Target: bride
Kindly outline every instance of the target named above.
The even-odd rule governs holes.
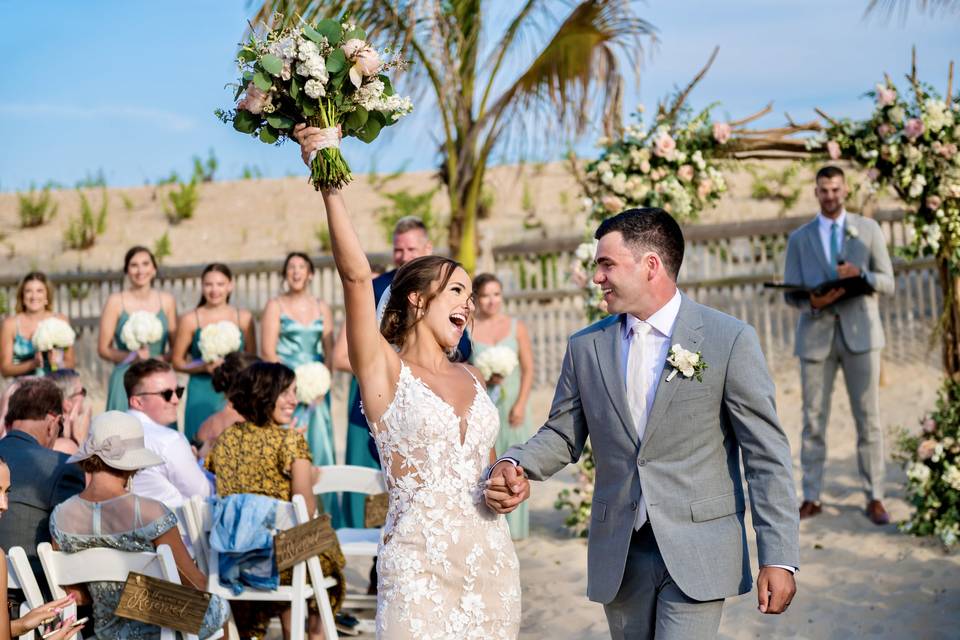
[[[484,506],[484,468],[494,460],[493,447],[500,427],[498,410],[485,392],[479,373],[472,366],[452,363],[447,356],[457,346],[474,309],[471,280],[465,270],[453,260],[432,255],[416,259],[398,269],[380,328],[377,324],[371,270],[338,189],[322,190],[334,258],[344,289],[349,360],[359,381],[364,411],[378,448],[389,489],[389,507],[378,563],[377,638],[402,639],[513,639],[518,635],[520,619],[519,568],[506,520]],[[295,131],[305,163],[313,151],[327,145],[332,131],[298,125]]]

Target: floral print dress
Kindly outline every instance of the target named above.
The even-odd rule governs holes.
[[[517,638],[520,621],[520,597],[519,566],[505,519],[486,508],[483,498],[483,475],[500,426],[498,410],[475,378],[475,396],[465,418],[466,430],[461,443],[461,417],[403,363],[394,399],[379,421],[371,424],[388,482],[389,504],[383,540],[378,554],[377,638],[431,640],[503,640]]]
[[[132,494],[126,494],[101,502],[89,502],[76,495],[55,508],[50,517],[51,536],[61,551],[72,553],[94,548],[107,548],[137,552],[155,550],[154,540],[177,525],[177,516],[164,505],[152,499]],[[160,627],[118,617],[113,613],[120,600],[124,582],[91,582],[86,585],[92,600],[95,634],[100,639],[160,640]],[[201,626],[199,638],[207,638],[221,628],[231,616],[227,601],[213,595]]]

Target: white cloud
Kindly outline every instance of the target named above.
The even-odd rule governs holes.
[[[24,117],[44,117],[62,120],[79,119],[109,119],[113,118],[144,121],[153,126],[171,131],[181,132],[193,129],[196,124],[192,119],[176,113],[145,107],[116,105],[112,106],[81,106],[38,103],[34,104],[0,104],[0,114]]]

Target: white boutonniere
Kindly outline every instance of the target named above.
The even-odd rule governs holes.
[[[703,371],[707,369],[707,364],[702,360],[700,351],[694,353],[685,349],[678,344],[674,344],[668,353],[667,362],[675,369],[667,376],[666,381],[671,381],[679,371],[684,378],[696,378],[697,382],[702,382]]]
[[[859,235],[859,231],[854,227],[846,223],[845,228],[845,234],[847,238],[852,239],[857,239]]]

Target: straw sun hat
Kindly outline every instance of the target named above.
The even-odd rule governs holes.
[[[144,447],[144,433],[141,423],[135,417],[120,411],[106,411],[92,420],[88,437],[78,451],[67,460],[71,463],[78,462],[96,455],[109,467],[125,471],[137,470],[163,464],[163,459],[153,452]]]

